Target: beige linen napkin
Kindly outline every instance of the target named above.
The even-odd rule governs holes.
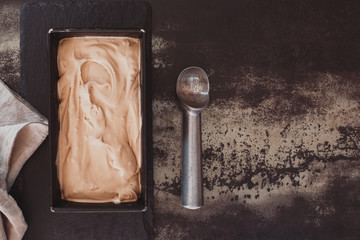
[[[0,210],[1,214],[0,221],[0,239],[16,240],[22,238],[27,228],[27,226],[22,213],[15,200],[8,194],[8,190],[10,189],[23,165],[45,139],[48,133],[48,123],[45,117],[40,114],[30,105],[14,93],[0,80]]]

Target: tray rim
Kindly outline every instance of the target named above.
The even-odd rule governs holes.
[[[50,211],[54,213],[73,212],[85,213],[104,212],[145,212],[148,208],[148,174],[146,157],[147,149],[146,140],[147,138],[145,129],[147,124],[146,115],[146,79],[148,76],[146,68],[146,60],[148,59],[146,47],[147,37],[146,31],[142,28],[49,28],[47,36],[47,43],[49,70],[49,82],[50,80],[49,88],[50,106],[49,129],[50,155]],[[73,34],[85,35],[80,37],[135,37],[130,35],[137,35],[141,42],[140,59],[140,69],[141,112],[142,122],[141,133],[142,137],[141,146],[141,163],[142,163],[140,176],[141,192],[138,201],[134,202],[128,202],[117,204],[111,203],[92,203],[72,202],[59,199],[54,199],[54,177],[54,169],[56,173],[55,177],[57,181],[56,158],[54,160],[52,155],[53,149],[52,142],[54,141],[52,134],[54,129],[52,123],[54,120],[52,116],[54,112],[53,105],[54,97],[52,91],[57,84],[52,82],[53,72],[51,65],[51,39],[55,37],[56,34],[70,35],[58,37],[58,40],[69,37],[78,37],[80,36],[70,36]],[[69,206],[60,206],[53,201],[59,201],[64,203]]]

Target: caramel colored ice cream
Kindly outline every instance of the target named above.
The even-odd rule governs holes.
[[[58,82],[59,112],[60,127],[57,159],[58,175],[62,198],[69,201],[84,202],[115,202],[113,203],[136,201],[141,191],[140,180],[141,156],[141,120],[140,87],[140,40],[135,38],[115,37],[76,37],[62,39],[59,43],[57,62],[60,78]]]

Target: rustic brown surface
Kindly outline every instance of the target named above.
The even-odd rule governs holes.
[[[153,7],[153,105],[154,217],[155,239],[360,239],[360,186],[360,149],[359,91],[360,31],[359,3],[355,1],[234,1],[230,2],[212,1],[176,1],[160,0],[151,2]],[[209,107],[203,113],[203,151],[205,206],[197,211],[186,210],[180,206],[181,152],[181,113],[175,97],[175,84],[177,76],[183,68],[191,65],[197,65],[208,71],[211,88],[211,99]],[[15,91],[20,92],[19,73],[19,8],[22,2],[2,1],[0,6],[0,77]],[[21,204],[21,197],[21,178],[12,192]],[[101,226],[89,237],[83,234],[83,239],[100,239]],[[57,232],[55,227],[44,231]],[[56,234],[52,234],[49,238],[56,239]]]

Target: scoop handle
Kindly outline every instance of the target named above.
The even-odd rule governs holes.
[[[197,209],[203,206],[203,199],[202,176],[201,149],[201,116],[200,112],[196,112],[184,111],[183,144],[182,172],[182,204],[185,208],[192,209]]]

